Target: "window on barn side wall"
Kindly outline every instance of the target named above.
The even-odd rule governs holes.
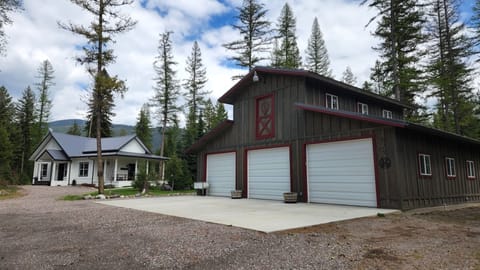
[[[368,115],[368,105],[364,103],[358,102],[357,105],[357,111],[362,114]]]
[[[79,165],[79,177],[88,177],[89,163],[90,162],[80,162]]]
[[[466,161],[467,169],[467,175],[468,179],[475,179],[476,177],[475,170],[475,166],[474,161],[468,160]]]
[[[424,154],[420,154],[418,155],[419,165],[419,174],[422,176],[430,176],[432,175],[431,168],[431,159],[430,155]]]
[[[393,117],[392,111],[388,110],[384,110],[386,109],[382,110],[382,114],[383,118],[392,119]]]
[[[446,171],[447,177],[454,178],[452,177],[456,177],[455,159],[454,158],[446,157],[445,160],[446,167]]]
[[[325,103],[327,108],[338,110],[339,109],[338,102],[338,97],[334,95],[330,94],[327,93],[326,96],[326,103]]]
[[[274,100],[274,95],[272,94],[267,96],[263,96],[256,99],[256,139],[262,139],[271,138],[275,136],[275,118],[274,111],[275,113]]]

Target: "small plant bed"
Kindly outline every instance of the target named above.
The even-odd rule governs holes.
[[[160,196],[164,196],[187,195],[194,195],[197,193],[193,190],[180,190],[168,191],[156,189],[150,189],[147,193],[143,194],[137,189],[133,188],[114,188],[112,189],[105,189],[103,196],[99,196],[99,193],[97,192],[88,193],[83,195],[67,195],[61,198],[63,200],[70,201],[74,200],[91,199],[102,199],[125,198],[139,197]]]
[[[0,186],[0,200],[3,200],[15,198],[23,196],[23,195],[20,191],[20,190],[21,189],[16,186]]]

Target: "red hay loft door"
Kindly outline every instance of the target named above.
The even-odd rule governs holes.
[[[256,99],[256,138],[259,139],[271,138],[275,136],[275,123],[274,110],[275,112],[274,103],[274,94],[269,95],[260,97]]]

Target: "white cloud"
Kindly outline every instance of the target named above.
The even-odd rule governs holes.
[[[211,96],[216,100],[234,84],[230,77],[246,72],[224,64],[231,53],[222,48],[222,44],[239,38],[237,33],[226,23],[222,24],[215,21],[216,28],[211,27],[213,20],[220,18],[228,19],[235,6],[241,5],[242,0],[200,0],[196,1],[184,0],[148,0],[144,9],[138,0],[130,7],[123,9],[122,13],[129,15],[139,23],[132,31],[117,36],[113,48],[117,57],[116,62],[108,67],[108,72],[126,80],[129,90],[123,99],[116,99],[114,123],[135,124],[139,109],[153,96],[154,75],[152,64],[157,54],[159,34],[167,30],[173,31],[173,48],[178,79],[186,79],[185,62],[191,50],[193,39],[197,39],[202,50],[203,62],[207,69],[208,82],[206,88],[212,91]],[[39,1],[24,0],[24,12],[13,14],[14,23],[5,29],[9,39],[6,57],[0,58],[0,80],[14,97],[18,98],[22,90],[28,85],[33,85],[36,80],[37,68],[42,60],[49,59],[54,67],[56,85],[52,88],[51,95],[54,102],[52,110],[51,120],[84,117],[86,108],[84,101],[87,91],[81,87],[90,85],[90,79],[83,67],[76,64],[74,59],[80,52],[74,48],[84,42],[81,38],[57,27],[57,22],[72,22],[76,24],[88,24],[91,19],[89,15],[68,1],[48,0]],[[304,54],[314,16],[318,17],[336,78],[340,77],[345,67],[349,65],[361,83],[368,77],[369,71],[376,58],[376,54],[371,48],[376,42],[364,26],[373,15],[374,10],[359,6],[357,1],[337,0],[295,0],[289,2],[297,19],[297,33],[300,52]],[[262,0],[268,10],[268,16],[274,28],[284,2]]]

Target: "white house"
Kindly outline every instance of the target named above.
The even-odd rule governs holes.
[[[33,153],[29,160],[35,161],[32,184],[56,186],[61,186],[85,184],[92,184],[96,185],[98,183],[97,172],[97,165],[96,139],[53,132],[49,132]],[[102,138],[102,157],[104,161],[104,177],[106,185],[112,185],[117,187],[130,186],[135,179],[140,164],[146,163],[146,168],[151,167],[158,162],[167,158],[152,154],[136,135],[129,135],[120,137]]]

